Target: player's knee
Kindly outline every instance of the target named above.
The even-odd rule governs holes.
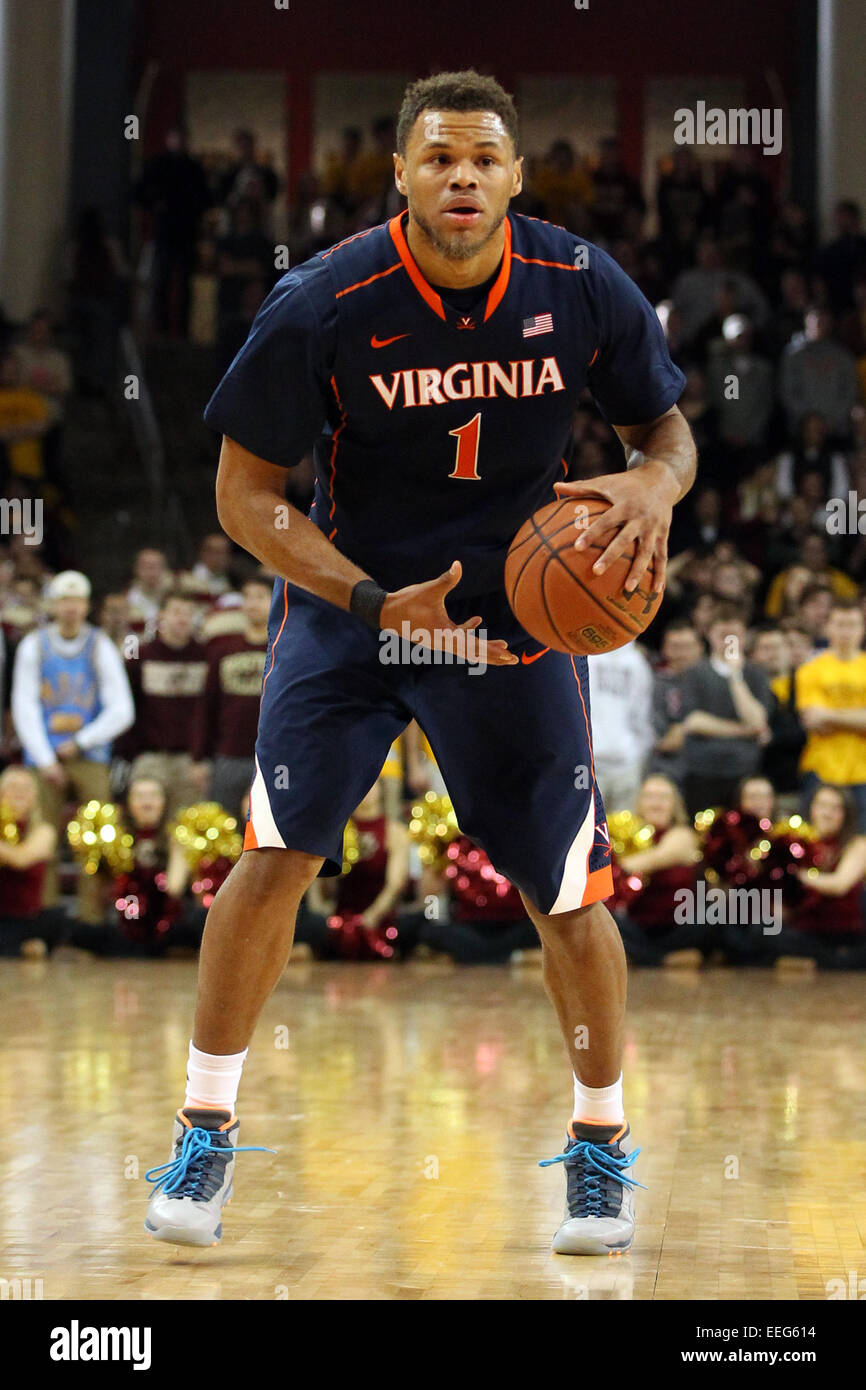
[[[243,893],[244,902],[253,905],[279,896],[281,901],[287,902],[302,895],[316,876],[324,861],[322,857],[291,849],[263,848],[247,850],[243,853],[231,876],[235,881],[235,890]]]

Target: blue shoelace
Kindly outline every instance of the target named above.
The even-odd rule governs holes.
[[[175,1158],[146,1172],[145,1180],[154,1184],[154,1194],[162,1188],[165,1194],[194,1197],[200,1196],[200,1190],[207,1176],[207,1166],[204,1161],[210,1153],[220,1154],[229,1159],[239,1152],[254,1151],[274,1153],[278,1151],[262,1146],[237,1146],[212,1143],[212,1131],[195,1126],[184,1134],[180,1152]]]
[[[585,1168],[578,1178],[578,1200],[582,1209],[581,1215],[596,1216],[600,1215],[605,1196],[603,1180],[612,1179],[633,1190],[636,1186],[646,1190],[646,1186],[622,1171],[633,1164],[642,1149],[638,1148],[629,1153],[618,1156],[612,1153],[609,1145],[601,1146],[586,1140],[577,1140],[572,1146],[553,1158],[540,1160],[538,1166],[546,1167],[561,1162]]]

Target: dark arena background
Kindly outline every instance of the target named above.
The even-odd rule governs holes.
[[[164,1367],[172,1337],[214,1344],[218,1375],[226,1327],[179,1304],[245,1300],[231,1354],[250,1331],[275,1350],[286,1333],[279,1302],[607,1301],[591,1345],[633,1376],[617,1325],[636,1319],[659,1368],[705,1359],[832,1364],[852,1315],[822,1305],[866,1299],[864,972],[866,962],[866,128],[862,118],[866,7],[846,0],[577,0],[367,5],[320,0],[0,0],[0,1116],[0,1301],[20,1348],[59,1376],[70,1358]],[[620,1085],[597,1066],[596,983],[567,1052],[556,1024],[555,948],[507,873],[530,833],[530,787],[498,850],[466,832],[422,722],[408,723],[345,829],[341,874],[304,879],[291,957],[288,889],[263,898],[284,840],[261,837],[319,725],[294,733],[247,826],[260,704],[293,602],[278,558],[302,543],[319,467],[319,510],[341,506],[339,439],[352,437],[351,409],[286,470],[267,557],[215,491],[221,439],[202,414],[280,278],[336,244],[398,224],[407,202],[395,183],[396,120],[408,82],[468,68],[497,79],[516,102],[524,183],[509,208],[515,237],[571,237],[632,279],[653,310],[651,337],[683,376],[673,396],[697,446],[697,478],[673,508],[663,601],[638,641],[591,657],[573,696],[591,703],[592,748],[574,794],[596,799],[588,882],[606,882],[612,949],[629,961],[621,1079],[637,1187],[625,1186],[580,1132],[554,1167],[576,1084],[574,1122],[618,1124],[623,1111],[582,1110],[578,1097]],[[220,1164],[169,1150],[171,1116],[183,1103],[203,929],[255,862],[264,866],[238,903],[235,933],[271,970],[240,1090],[241,1152],[233,1202],[208,1249],[145,1237],[158,1164]],[[574,404],[559,480],[584,487],[626,472],[626,459],[590,367]],[[634,1199],[635,1236],[592,1256],[551,1250],[569,1174],[569,1215],[611,1216],[603,1201]],[[578,274],[493,349],[501,362],[547,357]],[[427,390],[457,437],[483,399],[452,406],[431,376],[382,351],[378,392]],[[303,390],[289,371],[246,402],[255,417]],[[331,756],[317,801],[336,806],[356,754]],[[373,465],[359,485],[375,498],[383,537],[401,522]],[[373,306],[362,330],[374,349],[410,334]],[[476,780],[502,776],[502,751],[491,744],[466,754]],[[321,641],[348,617],[346,600],[322,609]],[[523,664],[561,661],[524,634]],[[446,535],[419,584],[455,560]],[[213,1063],[241,1053],[244,1041],[200,1047]],[[497,395],[489,361],[474,395]],[[273,684],[304,679],[302,655]],[[459,160],[449,187],[476,188]],[[476,361],[460,332],[454,362]]]

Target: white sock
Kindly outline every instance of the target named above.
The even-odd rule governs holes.
[[[237,1054],[217,1055],[200,1052],[190,1040],[187,1076],[187,1086],[184,1106],[220,1108],[234,1113],[235,1105],[244,1062],[248,1049]]]
[[[617,1080],[607,1087],[595,1088],[586,1086],[574,1075],[574,1105],[573,1118],[589,1123],[606,1124],[620,1124],[624,1121],[623,1096],[623,1078],[621,1073]]]

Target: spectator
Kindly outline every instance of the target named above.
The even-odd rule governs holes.
[[[191,570],[180,575],[178,581],[180,589],[195,602],[207,608],[219,597],[228,593],[232,587],[228,572],[231,560],[231,543],[222,531],[205,536],[199,546],[197,561]]]
[[[818,836],[810,845],[811,864],[797,873],[805,889],[801,900],[788,908],[782,933],[773,940],[777,958],[810,959],[823,968],[866,968],[866,922],[863,909],[863,881],[866,874],[866,836],[857,832],[857,812],[850,792],[840,787],[818,786],[808,807],[808,819]]]
[[[9,350],[0,359],[0,484],[6,490],[10,477],[38,483],[44,478],[45,470],[44,442],[52,421],[52,410],[49,400],[39,392],[23,384],[20,362],[14,351]]]
[[[779,395],[786,412],[791,433],[795,431],[804,413],[817,412],[826,418],[832,436],[839,441],[846,441],[850,436],[851,410],[860,398],[855,358],[833,338],[833,315],[825,309],[813,307],[807,312],[803,337],[793,341],[782,356],[779,371]]]
[[[684,792],[690,816],[707,807],[732,805],[740,779],[758,771],[763,745],[771,739],[768,718],[775,702],[763,669],[744,660],[746,630],[737,608],[719,605],[709,628],[710,655],[685,672],[682,683],[685,739],[684,750]]]
[[[768,617],[789,616],[783,613],[786,593],[790,597],[788,590],[790,571],[794,567],[798,571],[805,570],[808,582],[801,586],[797,602],[800,609],[814,597],[812,590],[817,589],[829,590],[832,596],[845,599],[854,598],[858,591],[854,581],[841,571],[829,565],[826,535],[818,531],[811,531],[801,542],[802,564],[783,571],[775,576],[770,585],[765,602],[765,612]],[[812,631],[819,615],[810,622],[803,616]]]
[[[798,623],[809,632],[815,649],[822,649],[827,646],[826,627],[833,604],[834,598],[832,589],[825,584],[819,582],[804,589],[797,611]]]
[[[130,618],[130,631],[144,634],[148,641],[154,636],[161,604],[166,592],[173,587],[173,577],[164,552],[154,548],[145,548],[138,551],[133,566],[133,578],[126,592]]]
[[[237,816],[243,798],[249,790],[254,774],[254,754],[263,672],[268,643],[268,618],[274,581],[270,576],[262,575],[249,578],[242,587],[244,631],[212,639],[206,649],[208,667],[204,689],[193,727],[192,755],[198,770],[195,775],[199,789],[228,810]]]
[[[722,327],[723,341],[718,350],[711,353],[707,373],[707,399],[717,413],[721,438],[727,448],[725,452],[739,474],[746,473],[758,463],[767,440],[770,421],[774,405],[774,373],[770,362],[753,351],[753,331],[751,323],[745,316],[736,314],[725,319]]]
[[[698,244],[696,266],[678,275],[673,288],[673,300],[681,319],[683,342],[690,344],[706,324],[711,321],[717,308],[719,287],[724,283],[729,283],[732,289],[732,306],[739,314],[747,315],[752,323],[761,328],[769,312],[766,298],[753,280],[740,272],[724,270],[717,240],[713,233],[703,233]]]
[[[124,593],[105,594],[100,606],[98,621],[99,628],[107,634],[118,650],[124,656],[126,639],[131,633],[128,598]]]
[[[661,242],[664,247],[669,271],[674,274],[693,261],[698,236],[706,227],[709,219],[710,201],[703,185],[700,166],[692,150],[686,146],[678,146],[673,151],[670,169],[659,178],[656,194]]]
[[[164,787],[170,814],[195,800],[197,791],[191,754],[200,699],[203,694],[207,672],[206,648],[193,637],[195,610],[194,602],[184,593],[173,589],[163,597],[159,615],[157,635],[152,641],[142,644],[137,654],[128,657],[127,666],[136,709],[136,723],[117,751],[133,760],[130,779],[155,778]]]
[[[835,218],[837,237],[819,251],[816,262],[816,270],[826,285],[830,310],[836,314],[853,306],[853,286],[856,276],[866,270],[866,236],[862,232],[860,206],[852,200],[842,200],[836,205]]]
[[[863,615],[858,605],[835,600],[827,623],[828,649],[800,667],[796,681],[796,706],[807,737],[800,764],[804,794],[808,801],[820,781],[847,788],[855,799],[859,829],[866,830],[866,654],[861,650],[864,628]]]
[[[58,414],[62,413],[63,403],[73,384],[71,362],[68,354],[56,346],[53,337],[53,327],[51,317],[45,308],[35,310],[29,319],[25,335],[12,349],[18,361],[23,383],[51,400]]]
[[[845,455],[828,444],[829,429],[827,420],[819,412],[810,412],[803,415],[799,422],[794,445],[778,455],[776,467],[776,488],[780,498],[789,499],[798,491],[805,475],[816,472],[820,474],[824,498],[847,496],[850,481]]]
[[[534,176],[532,189],[544,206],[546,220],[579,233],[587,224],[586,209],[592,198],[592,182],[576,155],[571,143],[563,138],[553,142]]]
[[[694,906],[700,855],[698,839],[687,814],[679,790],[665,778],[654,773],[645,779],[634,808],[639,818],[652,828],[652,839],[646,847],[618,858],[615,879],[614,915],[629,959],[635,964],[648,966],[698,964],[711,943],[707,927],[694,920],[694,913],[688,911],[689,897]],[[685,904],[688,920],[683,921],[680,912]]]
[[[590,699],[593,722],[593,760],[596,778],[608,813],[630,808],[635,804],[646,760],[654,741],[652,722],[652,670],[642,650],[632,642],[615,650],[594,656],[589,663]]]
[[[83,574],[70,570],[57,575],[46,593],[55,621],[23,637],[16,650],[12,691],[12,718],[28,766],[36,768],[46,821],[59,833],[62,827],[64,802],[72,796],[78,801],[108,801],[111,745],[134,721],[134,707],[122,660],[109,637],[86,621],[90,597],[90,583]],[[90,881],[83,874],[79,881],[79,917],[92,921],[98,910]],[[56,901],[58,886],[56,872],[50,872],[45,897],[50,905]]]
[[[20,766],[6,768],[0,777],[0,820],[5,828],[15,827],[15,839],[0,833],[0,956],[18,955],[41,955],[64,939],[68,923],[63,910],[43,908],[43,894],[46,869],[55,854],[57,838],[55,829],[43,820],[39,807],[38,785],[32,772]]]
[[[770,716],[770,741],[763,749],[762,771],[779,794],[780,811],[791,815],[796,809],[799,784],[799,764],[806,736],[797,712],[796,695],[796,667],[792,659],[791,647],[784,631],[767,622],[757,631],[751,653],[752,662],[765,671],[776,701]]]
[[[227,366],[235,352],[243,343],[255,313],[276,279],[273,242],[262,231],[260,206],[250,198],[241,198],[231,208],[231,231],[219,240],[216,247],[218,275],[217,305],[218,319],[218,349],[220,360]]]
[[[152,221],[153,253],[153,311],[155,324],[159,332],[184,339],[188,336],[191,279],[195,266],[200,220],[210,201],[204,168],[201,162],[188,153],[185,130],[176,126],[167,133],[164,149],[146,162],[135,196],[140,205],[150,213]]]
[[[327,156],[323,181],[323,186],[326,196],[338,213],[348,220],[357,211],[356,172],[362,146],[362,133],[359,127],[349,126],[342,130],[340,149]]]
[[[800,269],[791,268],[782,272],[780,286],[780,303],[773,309],[765,334],[766,344],[772,357],[778,359],[794,338],[803,334],[805,327],[805,317],[809,307],[809,289],[807,277]]]
[[[297,940],[311,946],[315,955],[329,960],[345,955],[368,959],[393,958],[399,935],[397,908],[409,881],[409,840],[405,821],[388,818],[385,811],[380,779],[373,785],[352,816],[358,836],[358,857],[348,873],[338,878],[314,878],[306,895],[304,912],[298,923]]]
[[[704,652],[703,642],[689,620],[672,621],[665,629],[661,647],[662,666],[653,674],[652,717],[656,740],[648,768],[649,773],[658,773],[665,776],[677,786],[681,785],[684,774],[683,744],[685,735],[682,723],[684,717],[682,687],[683,674],[702,659]]]
[[[606,137],[600,141],[598,163],[592,174],[592,215],[594,235],[606,242],[620,235],[629,212],[634,212],[642,219],[645,209],[645,202],[638,182],[629,175],[623,165],[619,141],[614,137]]]
[[[206,912],[184,901],[191,873],[182,847],[168,832],[169,812],[164,788],[156,778],[138,777],[129,784],[123,826],[132,836],[132,863],[130,871],[117,874],[111,879],[107,895],[111,905],[105,919],[97,925],[76,928],[70,938],[71,944],[101,956],[163,957],[170,947],[199,947]]]
[[[280,184],[275,171],[257,154],[255,134],[247,129],[237,129],[234,136],[234,143],[237,154],[236,162],[229,168],[223,179],[220,191],[220,199],[231,211],[244,199],[258,207],[260,225],[267,234],[271,231],[271,211]]]

